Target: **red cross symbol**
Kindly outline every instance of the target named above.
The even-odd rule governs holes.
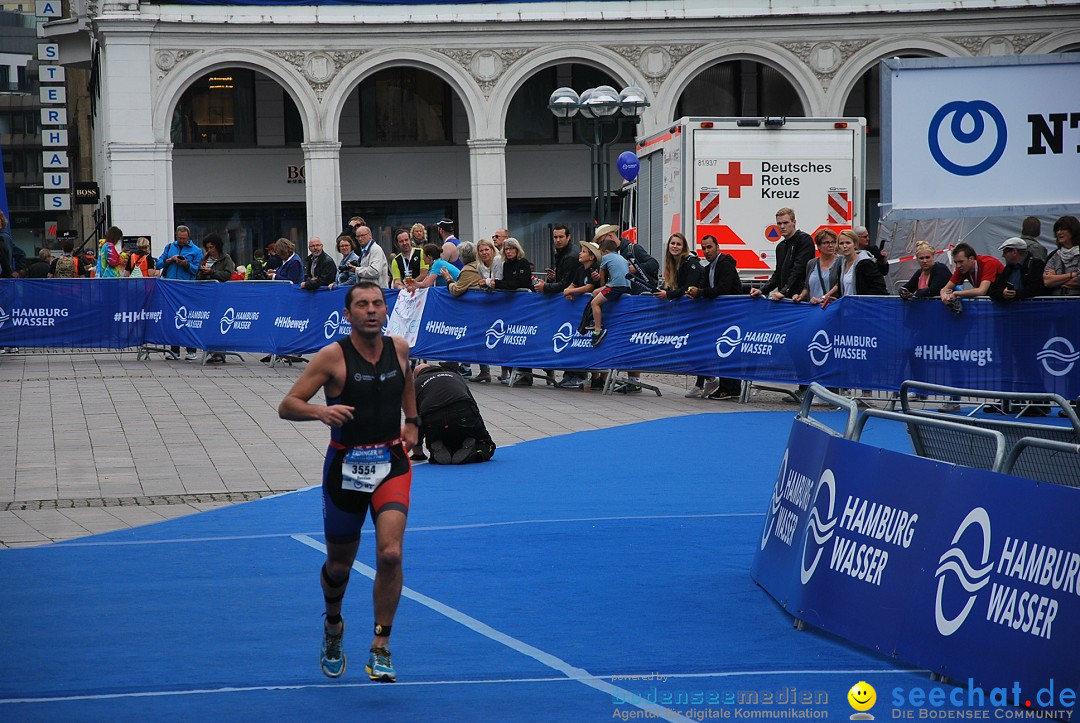
[[[727,186],[729,198],[741,198],[741,188],[753,185],[753,178],[752,174],[741,172],[741,161],[729,161],[727,174],[717,174],[717,186]]]

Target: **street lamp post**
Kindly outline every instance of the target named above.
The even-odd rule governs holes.
[[[594,224],[611,223],[610,168],[610,147],[620,136],[625,124],[636,125],[644,111],[650,104],[643,90],[633,85],[617,92],[612,86],[599,86],[585,91],[579,96],[573,89],[566,87],[559,88],[550,96],[548,108],[562,123],[572,123],[582,141],[590,147],[592,212]]]

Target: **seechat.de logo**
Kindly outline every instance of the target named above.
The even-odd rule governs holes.
[[[947,172],[960,176],[974,176],[989,170],[999,161],[1005,150],[1007,139],[1007,129],[1004,117],[997,107],[985,100],[952,101],[940,107],[931,120],[928,131],[928,146],[933,159]],[[987,118],[992,121],[992,125],[987,123]]]
[[[937,587],[935,606],[935,619],[938,631],[944,636],[949,636],[956,632],[966,620],[976,600],[978,593],[988,582],[994,564],[990,562],[991,526],[988,514],[984,508],[978,507],[971,510],[960,525],[952,539],[951,547],[941,555],[936,573]],[[969,536],[968,548],[979,551],[978,567],[973,566],[966,553],[959,543],[969,529],[974,530]],[[945,610],[946,604],[943,599],[947,596],[954,601],[950,609],[955,609],[955,598],[963,598],[966,594],[966,599],[958,614],[950,617]],[[959,586],[963,592],[946,595],[946,579],[955,579],[957,583],[948,586],[954,590]]]
[[[824,330],[820,330],[815,334],[808,347],[808,351],[812,362],[817,366],[822,366],[827,362],[832,352],[832,345],[828,333]]]
[[[0,328],[2,328],[11,317],[6,310],[0,307]]]
[[[1048,340],[1037,354],[1037,358],[1048,373],[1054,376],[1064,376],[1073,370],[1075,364],[1080,358],[1080,354],[1069,340],[1063,337],[1055,336]]]
[[[501,319],[496,319],[485,333],[485,346],[489,349],[494,349],[499,343],[505,334],[505,322]]]
[[[570,345],[573,339],[574,327],[570,322],[566,322],[557,330],[553,336],[553,351],[560,354],[566,347]]]
[[[814,574],[819,563],[825,546],[832,538],[837,524],[836,507],[836,485],[834,475],[829,468],[823,471],[816,487],[804,536],[800,575],[801,581],[804,585],[808,583]],[[812,559],[807,565],[807,558],[812,555]]]
[[[760,543],[760,549],[764,550],[771,534],[781,505],[787,473],[789,451],[786,449],[774,487],[770,504],[769,516],[764,529]]]
[[[742,342],[742,333],[740,327],[736,325],[733,325],[728,327],[716,341],[716,353],[721,358],[728,358]]]
[[[187,324],[188,318],[188,311],[186,306],[181,305],[176,311],[174,323],[177,330],[184,328]]]

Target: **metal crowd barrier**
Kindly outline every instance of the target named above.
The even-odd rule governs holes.
[[[811,416],[811,406],[816,398],[846,412],[843,438],[859,442],[870,419],[883,419],[904,424],[912,441],[915,455],[956,465],[997,472],[1069,487],[1080,488],[1080,423],[1071,405],[1059,395],[1003,392],[957,388],[908,380],[901,385],[900,396],[902,412],[868,409],[860,412],[857,400],[839,396],[816,383],[810,384],[797,417],[817,428],[839,436],[839,432]],[[936,413],[912,408],[909,393],[912,388],[933,394],[980,400],[979,406],[999,400],[1059,406],[1070,425],[1062,426]]]

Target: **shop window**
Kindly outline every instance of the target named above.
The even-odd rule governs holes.
[[[196,80],[183,95],[174,113],[172,127],[172,140],[176,145],[200,145],[251,146],[257,143],[255,118],[254,81],[255,71],[238,68],[228,68],[214,71]]]

